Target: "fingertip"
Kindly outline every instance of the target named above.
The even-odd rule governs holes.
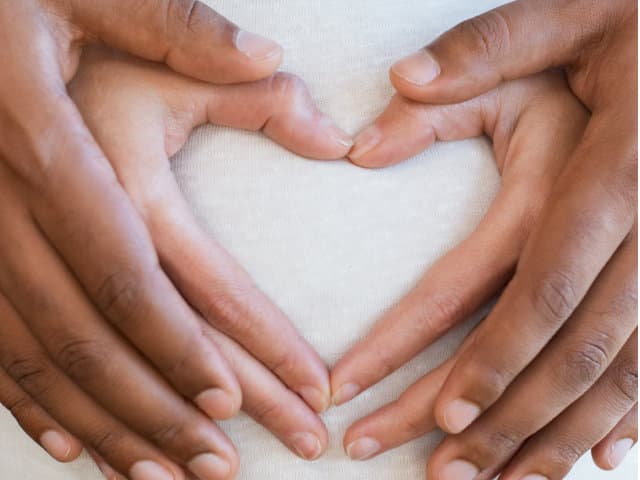
[[[266,78],[275,73],[282,63],[284,56],[284,49],[275,41],[254,33],[239,29],[234,36],[234,46],[242,56],[241,60],[245,65],[245,72],[241,78],[234,79],[230,77],[230,82],[237,81],[255,81]]]
[[[425,88],[433,82],[441,75],[442,71],[440,64],[430,50],[426,49],[420,49],[420,50],[398,61],[390,68],[389,75],[391,81],[393,85],[400,94],[413,100],[424,101],[425,97]]]
[[[50,456],[59,462],[66,463],[73,461],[79,457],[82,451],[82,445],[75,439],[68,434],[64,432],[53,430],[47,430],[40,436],[39,441],[40,445],[45,449]]]
[[[318,142],[316,155],[318,159],[329,160],[334,160],[346,157],[353,147],[354,143],[352,136],[347,133],[341,128],[328,116],[320,112],[322,118],[319,123],[319,129],[324,132],[325,139]]]
[[[345,445],[345,451],[350,459],[354,461],[363,461],[368,460],[382,452],[382,444],[376,439],[372,437],[362,436]]]
[[[298,392],[302,398],[316,413],[323,413],[331,406],[331,396],[328,389],[322,389],[312,386],[303,386],[298,389]]]
[[[379,168],[385,166],[384,161],[372,154],[375,149],[383,140],[383,132],[377,125],[371,125],[356,136],[352,149],[348,152],[348,159],[357,166],[368,168]]]
[[[279,44],[272,40],[254,33],[239,29],[234,36],[234,44],[239,51],[251,60],[260,62],[277,60],[282,58],[283,53],[283,49]]]
[[[362,388],[357,383],[353,382],[347,382],[343,384],[338,386],[337,386],[332,397],[332,404],[335,406],[340,406],[350,401],[360,394]]]
[[[592,457],[597,466],[603,470],[608,471],[614,470],[622,464],[635,443],[634,439],[628,438],[624,438],[611,442],[606,441],[599,444],[592,449]]]
[[[445,402],[439,401],[436,403],[435,416],[439,427],[448,434],[457,434],[462,432],[478,418],[482,412],[482,408],[475,403],[461,398]]]
[[[239,411],[242,404],[242,392],[238,389],[226,390],[219,388],[213,388],[205,391],[196,396],[195,401],[199,408],[213,420],[226,420],[235,416]]]

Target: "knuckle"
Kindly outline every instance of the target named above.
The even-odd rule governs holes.
[[[234,288],[232,292],[228,289],[212,292],[207,300],[203,313],[207,319],[219,326],[224,330],[233,334],[242,334],[246,332],[249,327],[248,316],[249,318],[249,312],[246,304],[249,292],[245,292],[239,288]]]
[[[30,398],[25,395],[20,395],[3,401],[3,404],[7,410],[11,413],[14,418],[20,422],[23,419],[28,417],[35,408],[35,403]]]
[[[164,17],[164,24],[167,25],[167,29],[173,36],[182,34],[187,31],[195,31],[202,25],[213,25],[216,31],[221,31],[228,30],[231,32],[238,29],[224,18],[224,17],[213,10],[204,3],[198,0],[165,0]]]
[[[183,422],[167,421],[158,426],[150,432],[149,437],[155,444],[162,448],[168,448],[178,443],[180,438],[184,437],[186,426]]]
[[[463,318],[467,311],[467,309],[461,295],[455,291],[451,290],[434,296],[419,317],[421,326],[428,330],[436,331],[434,333],[441,333],[448,330],[455,325]]]
[[[628,360],[621,363],[613,369],[613,382],[617,391],[626,402],[636,403],[638,396],[638,371],[637,362],[633,360]]]
[[[567,320],[577,304],[577,296],[572,277],[566,273],[558,270],[546,274],[536,280],[531,291],[531,302],[533,307],[537,314],[555,326]]]
[[[491,463],[496,460],[504,458],[506,456],[511,456],[521,445],[523,441],[522,436],[515,432],[507,430],[502,427],[496,430],[494,426],[492,430],[478,438],[476,438],[472,445],[469,445],[469,449],[477,452],[479,457],[486,463]]]
[[[561,438],[559,442],[553,449],[551,453],[548,457],[553,470],[559,472],[566,472],[581,458],[584,452],[573,440]]]
[[[109,364],[109,356],[107,347],[98,342],[91,340],[75,340],[67,343],[59,349],[56,359],[60,367],[70,378],[79,383],[83,384],[92,381],[98,381],[105,377],[107,367]]]
[[[52,385],[49,373],[50,369],[49,362],[43,357],[35,356],[29,357],[18,357],[9,362],[5,367],[6,373],[25,391],[36,398],[45,393]]]
[[[250,411],[251,416],[259,423],[263,425],[268,424],[272,424],[276,421],[280,420],[286,416],[286,412],[283,405],[271,399],[267,399],[253,405]]]
[[[297,104],[302,100],[307,98],[307,89],[302,79],[295,75],[283,72],[279,72],[270,77],[270,90],[273,96],[278,99],[279,103],[289,108]]]
[[[592,384],[597,380],[604,370],[609,361],[609,355],[605,347],[600,343],[592,341],[586,341],[576,347],[571,347],[566,351],[564,364],[561,370],[561,376],[565,385],[573,385],[579,390],[583,390],[584,387]]]
[[[469,397],[480,401],[486,407],[498,398],[506,388],[508,384],[508,373],[499,369],[483,359],[473,359],[463,365],[460,371],[460,381],[467,386],[467,390],[473,394]]]
[[[121,446],[124,439],[124,433],[115,429],[108,428],[94,433],[90,438],[90,444],[96,451],[102,454],[112,454],[120,451]]]
[[[479,16],[469,19],[455,27],[454,32],[465,42],[468,49],[472,51],[478,52],[487,59],[492,58],[508,49],[511,38],[511,32],[508,20],[500,10],[493,10]]]
[[[144,304],[144,279],[142,275],[130,269],[123,268],[107,276],[100,284],[95,294],[96,302],[98,307],[115,326],[122,327],[132,322],[140,314]]]

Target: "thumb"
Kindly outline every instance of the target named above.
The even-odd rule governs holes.
[[[188,0],[143,0],[134,2],[135,8],[127,0],[102,0],[96,1],[72,0],[74,19],[90,38],[95,38],[115,48],[149,60],[164,62],[177,72],[202,80],[217,83],[231,83],[251,81],[270,76],[282,62],[282,48],[273,41],[241,29],[200,1]]]
[[[558,1],[542,1],[520,0],[500,7],[463,22],[445,33],[428,46],[394,64],[390,74],[392,82],[401,95],[414,100],[429,103],[456,103],[475,97],[492,89],[503,81],[516,79],[546,70],[552,67],[571,64],[587,45],[592,43],[600,32],[602,25],[609,22],[614,13],[626,10],[623,0],[615,0],[604,2],[598,0]]]
[[[299,78],[291,74],[279,72],[268,78],[260,81],[235,85],[214,86],[200,83],[192,85],[186,93],[197,101],[193,103],[200,110],[193,119],[195,125],[207,122],[228,127],[253,131],[261,131],[267,136],[285,148],[299,155],[309,158],[324,160],[338,159],[346,156],[353,144],[352,138],[339,127],[316,106],[304,82]],[[172,98],[166,98],[168,103],[172,104]],[[180,99],[173,95],[173,102]]]

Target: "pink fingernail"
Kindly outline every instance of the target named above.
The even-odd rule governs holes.
[[[357,161],[373,150],[382,140],[382,134],[378,127],[371,125],[356,136],[354,143],[354,147],[348,155],[349,160]]]
[[[442,468],[438,476],[438,480],[473,480],[481,471],[473,464],[467,461],[461,460],[454,460]]]
[[[546,476],[538,474],[530,474],[526,476],[521,480],[549,480]]]
[[[206,453],[194,457],[187,465],[190,471],[196,475],[201,480],[219,480],[227,478],[231,471],[231,466],[227,461],[217,455],[210,453]]]
[[[327,410],[331,402],[331,398],[329,392],[324,392],[315,387],[307,386],[303,386],[298,389],[298,392],[308,405],[312,407],[317,413],[322,413]]]
[[[213,388],[200,393],[194,400],[197,406],[212,419],[217,420],[228,419],[234,416],[238,411],[240,406],[234,396],[224,390],[217,388]]]
[[[614,468],[618,467],[624,460],[631,449],[635,443],[633,439],[628,438],[626,439],[622,439],[618,441],[612,446],[608,456],[609,463],[613,469]]]
[[[147,460],[136,462],[129,471],[129,475],[132,480],[175,480],[173,475],[161,465],[155,462]]]
[[[260,60],[265,60],[279,54],[283,50],[276,42],[256,34],[242,30],[237,32],[235,39],[235,45],[238,50],[251,59]]]
[[[293,435],[292,440],[292,444],[295,451],[303,458],[310,461],[318,458],[322,452],[322,445],[317,436],[311,433],[304,432]]]
[[[381,444],[375,439],[368,437],[363,437],[347,445],[347,455],[353,460],[362,461],[370,458],[381,450]]]
[[[60,461],[66,461],[70,455],[72,446],[67,437],[63,434],[53,430],[50,430],[45,432],[41,435],[39,440],[41,445],[51,456]]]
[[[457,434],[466,429],[473,421],[479,417],[482,411],[480,407],[476,404],[462,399],[457,399],[450,402],[446,408],[444,414],[444,423],[449,433]]]
[[[361,389],[358,384],[352,383],[347,383],[340,387],[333,396],[332,399],[333,404],[337,406],[341,405],[351,400],[359,394]]]
[[[392,66],[392,70],[395,74],[408,82],[418,86],[424,86],[431,82],[441,74],[441,67],[430,52],[426,49],[422,49],[417,52],[401,60]]]

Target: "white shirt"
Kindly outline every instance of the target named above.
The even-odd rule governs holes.
[[[207,126],[196,131],[187,145],[174,160],[174,170],[185,195],[208,230],[242,263],[262,289],[284,310],[329,366],[369,330],[385,309],[401,297],[434,261],[471,232],[487,208],[501,184],[488,140],[482,139],[439,144],[401,165],[381,171],[362,170],[344,161],[322,162],[300,159],[258,134]],[[460,21],[504,2],[495,0],[321,0],[209,0],[209,5],[245,28],[277,40],[286,48],[284,69],[303,77],[321,108],[352,134],[371,122],[383,109],[393,93],[386,74],[390,65]],[[328,453],[313,464],[298,459],[267,431],[244,415],[222,424],[238,447],[241,458],[240,480],[424,480],[426,459],[442,437],[437,432],[366,462],[351,462],[342,451],[342,434],[351,422],[397,397],[401,391],[452,354],[474,321],[477,317],[454,331],[386,380],[347,405],[327,412],[323,417],[332,438]],[[70,466],[56,464],[24,435],[4,410],[0,414],[0,478],[10,480],[96,480],[102,477],[86,457]],[[636,451],[615,474],[600,472],[587,456],[571,474],[570,479],[635,479]]]

